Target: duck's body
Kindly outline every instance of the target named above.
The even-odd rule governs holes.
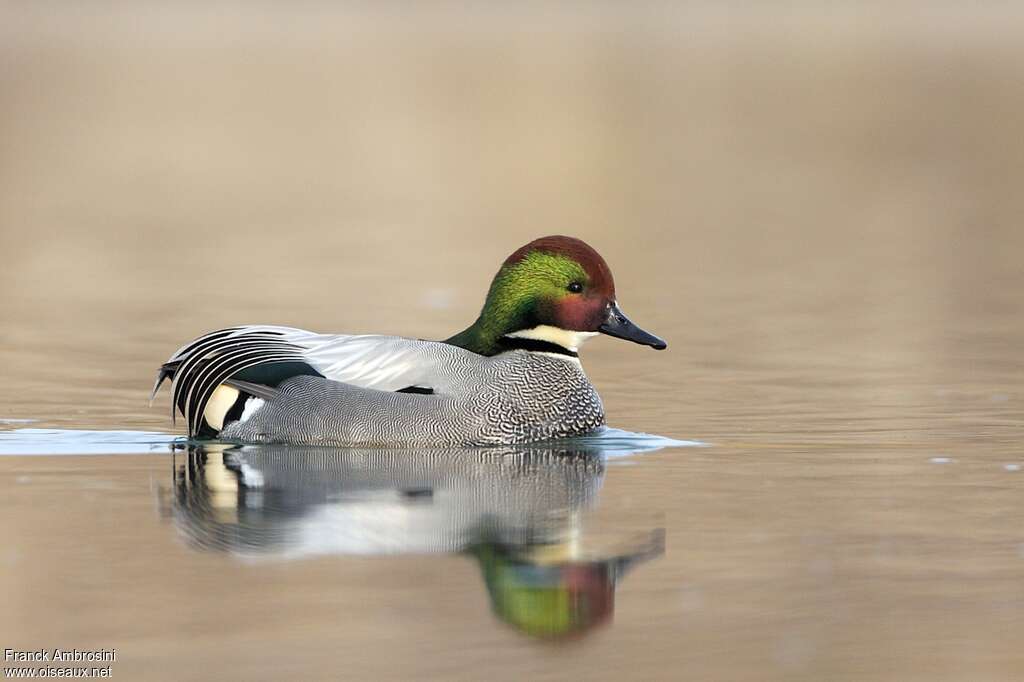
[[[225,341],[235,341],[235,355],[261,353],[255,345],[275,336],[323,376],[297,375],[284,380],[266,398],[248,397],[234,420],[228,419],[219,432],[220,438],[249,442],[326,443],[352,445],[453,446],[525,443],[586,433],[605,423],[600,399],[576,358],[561,354],[515,350],[492,356],[483,356],[446,343],[382,336],[326,336],[289,328],[244,328],[230,332]],[[225,402],[234,406],[242,388],[228,391]]]
[[[576,353],[583,340],[599,331],[663,349],[665,343],[630,324],[617,307],[609,272],[600,257],[582,242],[562,237],[534,241],[509,258],[496,277],[483,312],[474,325],[444,342],[385,336],[322,335],[288,327],[246,326],[212,332],[182,347],[162,366],[156,387],[167,377],[174,377],[174,403],[188,421],[190,436],[253,442],[435,447],[513,444],[583,435],[605,424],[601,400],[583,370]],[[568,243],[575,255],[598,259],[600,267],[551,269]],[[564,293],[561,299],[539,298],[538,287],[558,288]],[[527,290],[517,299],[510,299],[509,286]]]

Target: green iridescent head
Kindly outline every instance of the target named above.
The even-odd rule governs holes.
[[[580,341],[590,334],[603,333],[660,349],[666,348],[665,342],[632,324],[618,307],[612,274],[604,259],[582,240],[564,236],[551,236],[534,240],[517,250],[507,258],[493,279],[485,303],[478,319],[471,327],[446,341],[483,355],[492,355],[517,347],[545,350],[556,347],[574,354]]]

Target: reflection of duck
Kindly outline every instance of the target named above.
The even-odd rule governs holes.
[[[244,446],[236,449],[217,444],[193,453],[178,474],[176,514],[188,536],[198,545],[227,550],[237,554],[295,557],[329,554],[375,554],[460,552],[485,537],[511,545],[550,543],[572,525],[568,515],[588,505],[600,485],[604,470],[602,459],[582,452],[536,448],[438,451],[337,449],[309,447]]]
[[[599,447],[565,444],[494,449],[425,451],[346,449],[285,446],[243,446],[208,445],[193,450],[176,470],[173,516],[184,535],[196,546],[251,557],[267,556],[291,558],[329,554],[465,553],[479,562],[496,615],[530,635],[555,636],[581,632],[608,619],[613,609],[615,583],[629,565],[662,553],[658,531],[634,548],[603,555],[588,549],[582,513],[594,503],[605,471]]]

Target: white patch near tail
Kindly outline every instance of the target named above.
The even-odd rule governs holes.
[[[251,397],[246,400],[241,416],[238,421],[243,422],[247,420],[259,409],[266,403],[263,399],[256,397]]]
[[[239,396],[239,391],[232,387],[221,384],[215,389],[204,410],[203,417],[212,428],[219,431],[224,428],[224,420],[227,413],[235,403]]]

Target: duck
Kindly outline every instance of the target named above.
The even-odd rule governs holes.
[[[172,385],[171,416],[183,415],[190,439],[256,444],[273,443],[362,447],[472,447],[521,444],[576,437],[594,432],[605,426],[604,404],[582,368],[578,352],[584,342],[600,333],[663,351],[667,342],[635,325],[620,308],[610,267],[596,250],[578,238],[559,235],[538,238],[515,250],[497,270],[477,319],[467,328],[442,341],[383,335],[321,334],[287,326],[243,325],[211,331],[180,347],[159,369],[150,402],[168,378]]]

